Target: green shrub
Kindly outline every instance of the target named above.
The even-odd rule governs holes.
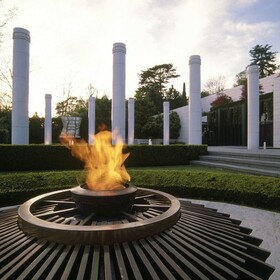
[[[28,171],[51,170],[66,170],[83,169],[83,163],[71,155],[71,151],[62,145],[0,145],[0,171]],[[132,145],[125,148],[124,152],[130,152],[130,155],[125,164],[129,167],[138,166],[152,166],[175,165],[189,164],[189,161],[193,159],[197,159],[199,155],[207,153],[207,145],[172,145],[168,146],[158,145]]]
[[[134,145],[132,146],[128,146],[125,150],[125,152],[129,152],[130,154],[125,163],[126,167],[133,167],[156,166],[179,165],[188,165],[190,160],[198,159],[199,155],[203,155],[207,154],[207,145],[145,145]]]
[[[7,129],[0,129],[0,143],[5,143],[3,144],[9,143],[9,130]]]
[[[77,159],[72,157],[71,153],[68,149],[61,145],[0,145],[0,171],[26,171],[49,170],[61,170],[78,169],[83,167],[82,163]]]
[[[252,175],[234,172],[230,172],[206,168],[201,168],[190,166],[178,166],[176,167],[147,168],[129,168],[128,170],[131,177],[131,182],[138,187],[156,189],[181,197],[192,199],[197,199],[221,201],[247,205],[280,211],[280,178]],[[28,199],[40,194],[61,189],[71,188],[85,182],[85,173],[81,170],[79,171],[29,172],[22,172],[0,173],[0,206],[14,205],[22,203]]]

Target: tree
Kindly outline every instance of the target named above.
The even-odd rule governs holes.
[[[171,79],[179,77],[176,73],[176,69],[174,68],[172,64],[160,64],[162,65],[157,65],[146,70],[141,72],[139,76],[140,80],[139,81],[139,86],[136,92],[135,99],[149,98],[152,103],[156,106],[157,112],[162,112],[162,102],[168,98],[168,90],[167,85]]]
[[[233,102],[232,98],[224,93],[225,92],[220,92],[222,93],[217,94],[217,97],[211,104],[212,107],[217,107],[222,105],[225,104]]]
[[[173,109],[187,104],[186,94],[180,94],[173,86],[169,87],[167,86],[171,79],[179,77],[175,69],[172,64],[161,64],[147,69],[139,74],[139,86],[136,91],[135,96],[135,138],[143,138],[147,135],[144,131],[143,128],[150,117],[163,112],[163,101],[167,100],[170,101],[171,107]]]
[[[211,94],[207,91],[203,90],[201,93],[201,98],[203,98],[208,96]]]
[[[79,98],[72,96],[70,96],[66,99],[57,103],[56,106],[56,111],[58,116],[80,116],[81,112],[85,111],[87,108],[87,106],[86,101],[81,98]]]
[[[277,69],[279,69],[279,65],[276,64],[276,58],[277,52],[275,52],[271,51],[271,45],[265,44],[267,45],[257,45],[254,47],[249,51],[251,58],[251,64],[249,65],[258,65],[259,67],[259,77],[261,78],[274,74]]]
[[[44,118],[40,118],[36,112],[30,119],[29,117],[29,143],[32,144],[40,144],[44,143]]]
[[[96,102],[95,100],[96,106],[95,105],[96,121],[96,133],[98,129],[98,128],[101,124],[105,124],[108,129],[111,129],[111,99],[110,99],[105,95],[104,95],[100,98],[96,97]]]
[[[244,70],[242,71],[237,74],[236,74],[235,78],[235,82],[233,86],[236,87],[240,85],[247,86],[247,83],[246,70]]]
[[[5,108],[7,109],[4,108],[0,109],[0,143],[4,143],[7,144],[11,142],[10,135],[11,137],[11,109]]]
[[[188,101],[185,94],[184,95],[184,90],[182,94],[171,85],[171,87],[167,90],[165,100],[170,102],[170,109],[172,110],[180,107],[185,106],[188,104]]]
[[[142,132],[144,136],[144,138],[163,138],[163,116],[162,114],[158,114],[160,115],[151,116],[145,124],[142,129]]]
[[[52,143],[58,143],[60,142],[59,138],[62,130],[63,129],[63,125],[60,117],[56,117],[52,118]]]
[[[0,47],[2,43],[4,35],[2,30],[11,19],[16,15],[17,9],[16,7],[8,8],[4,5],[4,1],[2,0],[0,0],[0,6],[1,10],[0,19]]]
[[[138,138],[143,138],[150,137],[143,132],[143,128],[150,117],[156,114],[157,110],[153,102],[148,98],[135,98],[135,137]]]
[[[143,134],[145,135],[145,138],[151,138],[149,137],[156,138],[163,138],[163,114],[157,114],[159,115],[152,116],[150,117],[144,126],[142,130]],[[171,111],[169,115],[170,121],[170,138],[172,139],[176,139],[179,137],[180,133],[180,128],[181,128],[179,115],[175,112]]]
[[[11,110],[11,105],[12,97],[11,99],[12,83],[12,75],[9,61],[5,58],[1,58],[0,63],[0,110],[4,110],[8,109]],[[4,37],[4,31],[5,27],[10,20],[16,15],[17,9],[16,7],[6,7],[3,0],[0,0],[0,52],[4,41],[3,39]]]
[[[224,76],[219,76],[217,77],[211,78],[204,84],[204,88],[202,92],[206,92],[210,94],[213,94],[221,92],[225,89],[225,82],[226,80]]]
[[[170,114],[170,138],[173,139],[177,139],[180,135],[181,124],[180,123],[180,118],[177,112],[171,111]]]

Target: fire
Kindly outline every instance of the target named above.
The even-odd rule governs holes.
[[[85,163],[85,168],[87,172],[86,184],[89,189],[97,191],[110,190],[120,190],[125,188],[124,184],[130,180],[130,176],[126,170],[124,163],[130,153],[123,154],[123,141],[118,134],[116,138],[116,144],[112,146],[112,133],[106,129],[97,133],[94,137],[94,144],[92,145],[87,144],[84,140],[77,140],[70,136],[62,137],[61,138],[62,143],[70,149],[73,156],[78,158]]]

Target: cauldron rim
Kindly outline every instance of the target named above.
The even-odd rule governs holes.
[[[136,192],[137,188],[132,184],[131,183],[127,183],[126,185],[125,183],[125,189],[117,190],[102,190],[100,191],[88,189],[86,184],[82,184],[78,186],[72,188],[70,191],[76,195],[80,196],[99,197],[104,197],[108,196],[109,197],[118,196],[127,195],[130,193]]]

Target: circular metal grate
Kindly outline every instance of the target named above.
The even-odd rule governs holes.
[[[265,262],[270,253],[259,246],[263,240],[250,236],[251,230],[240,226],[240,221],[234,220],[227,214],[220,213],[213,209],[181,200],[180,218],[174,225],[158,233],[131,241],[117,242],[113,244],[66,244],[32,236],[23,232],[18,225],[18,209],[0,211],[0,279],[155,279],[268,279],[275,269]],[[53,200],[50,193],[41,197],[38,203],[32,202],[30,210],[34,219],[39,219],[44,222],[50,218],[55,225],[60,225],[61,215],[44,217],[43,214],[75,208],[73,204],[65,208]],[[161,204],[170,209],[172,205],[165,196],[158,196],[151,190],[142,189],[138,197],[143,195],[150,205]],[[142,211],[146,207],[139,206],[138,211],[151,216],[148,220],[161,215],[169,210],[152,207],[148,210]],[[63,218],[78,222],[86,220],[78,218],[80,214],[76,213],[76,219],[73,214]],[[66,204],[68,194],[62,191]],[[46,199],[49,201],[45,204],[40,202]],[[156,196],[160,200],[154,200]]]
[[[168,228],[176,223],[180,215],[180,202],[174,197],[168,194],[158,191],[138,188],[133,206],[131,211],[122,211],[108,217],[101,217],[93,213],[84,216],[72,200],[70,190],[66,190],[58,191],[36,197],[28,201],[21,206],[18,211],[20,228],[26,233],[34,237],[56,242],[67,244],[112,244],[117,242],[130,241],[135,240],[156,234]]]

